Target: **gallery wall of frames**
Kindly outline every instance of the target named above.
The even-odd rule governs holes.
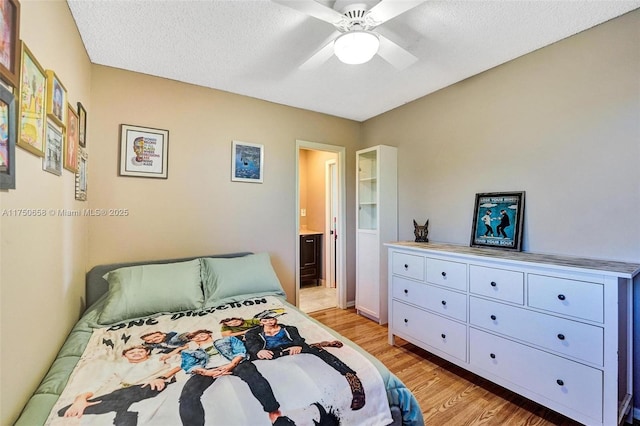
[[[16,189],[16,176],[19,172],[16,168],[15,154],[16,146],[42,158],[42,170],[59,176],[67,171],[75,174],[75,198],[83,201],[87,199],[87,162],[88,156],[86,151],[87,113],[80,100],[73,103],[68,98],[67,91],[63,82],[56,72],[43,66],[20,38],[20,4],[18,0],[0,0],[0,102],[0,190]]]

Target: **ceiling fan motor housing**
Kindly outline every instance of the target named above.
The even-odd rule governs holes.
[[[370,31],[378,25],[370,16],[365,4],[357,3],[346,7],[342,13],[344,18],[335,25],[340,31],[345,32],[356,30]]]

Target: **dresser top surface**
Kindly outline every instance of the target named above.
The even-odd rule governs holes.
[[[627,278],[631,278],[640,273],[640,264],[606,260],[536,253],[500,250],[485,248],[470,247],[466,246],[444,243],[421,243],[410,241],[400,241],[386,244],[386,246],[407,249],[415,249],[433,252],[445,252],[454,254],[490,258],[506,261],[536,263],[550,266],[565,267],[594,271],[607,272],[613,275]]]

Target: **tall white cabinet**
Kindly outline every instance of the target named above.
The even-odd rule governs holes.
[[[356,198],[357,202],[356,243],[356,308],[358,313],[385,325],[388,319],[388,303],[387,292],[388,286],[387,251],[383,244],[397,240],[398,219],[397,214],[397,148],[383,144],[356,152],[357,178]]]

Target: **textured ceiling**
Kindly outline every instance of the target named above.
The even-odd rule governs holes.
[[[67,0],[91,61],[95,63],[185,82],[360,121],[370,118],[474,75],[640,7],[640,0],[588,0],[522,1],[506,0],[428,1],[386,22],[375,30],[417,57],[418,61],[401,72],[378,56],[364,65],[345,65],[334,56],[315,69],[302,71],[298,68],[321,47],[328,42],[335,29],[332,25],[270,0],[127,0]],[[349,1],[317,1],[323,5],[341,7]],[[378,2],[367,0],[369,8]]]

